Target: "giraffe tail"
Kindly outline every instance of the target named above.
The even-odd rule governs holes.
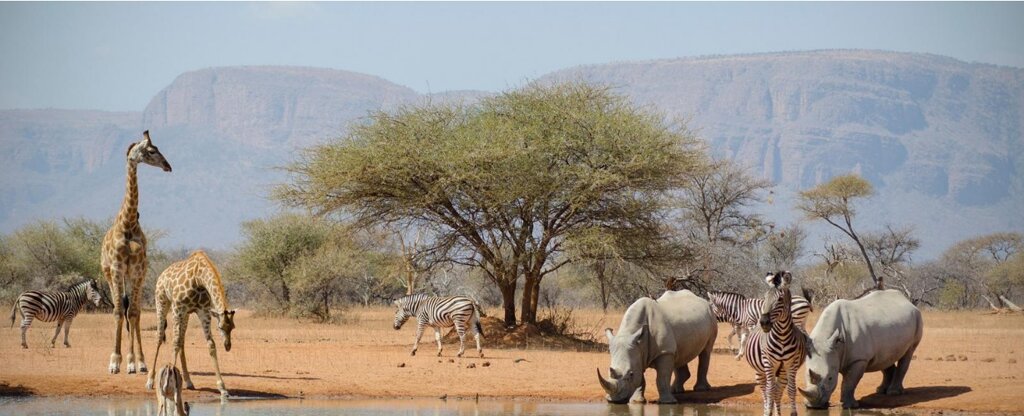
[[[131,333],[131,326],[128,310],[130,303],[128,296],[125,294],[121,296],[122,312],[123,316],[124,314],[124,319],[127,331]]]

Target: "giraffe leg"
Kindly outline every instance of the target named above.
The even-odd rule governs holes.
[[[185,387],[190,390],[194,390],[195,388],[190,378],[185,357],[184,348],[184,337],[188,324],[189,315],[182,311],[175,311],[175,329],[174,352],[175,359],[180,359],[181,363],[181,371]]]
[[[136,358],[137,371],[141,374],[146,374],[148,371],[145,362],[141,332],[141,307],[143,288],[147,265],[143,255],[143,260],[133,276],[133,285],[132,290],[133,298],[129,313],[132,323],[131,327],[134,334],[133,338],[137,345],[138,349],[138,354]]]
[[[437,356],[441,356],[443,348],[442,349],[442,345],[441,338],[442,338],[440,328],[435,327],[434,330],[434,335],[437,346]]]
[[[210,326],[210,315],[208,311],[202,311],[198,313],[207,342],[210,356],[213,362],[217,380],[217,385],[223,399],[229,397],[229,392],[225,387],[219,367],[215,343]]]
[[[58,320],[56,326],[55,331],[51,340],[51,347],[52,349],[55,345],[55,341],[57,338],[61,330],[62,325],[64,324],[64,320]]]
[[[155,373],[157,368],[157,360],[161,346],[166,342],[166,333],[167,321],[166,317],[167,313],[167,305],[160,300],[158,295],[157,304],[158,332],[158,342],[154,353],[153,364],[155,371],[148,374],[147,378],[146,389],[152,389],[154,381]]]
[[[66,348],[70,348],[69,339],[69,333],[70,327],[73,321],[73,318],[67,320],[66,321],[63,327],[64,327],[64,343],[63,343]]]
[[[110,359],[108,370],[110,374],[116,374],[120,372],[120,367],[122,359],[121,352],[122,329],[124,324],[124,314],[123,305],[121,301],[122,294],[120,285],[125,276],[126,268],[124,264],[118,260],[113,265],[103,270],[109,284],[111,293],[112,301],[114,303],[113,312],[116,323],[113,350]]]

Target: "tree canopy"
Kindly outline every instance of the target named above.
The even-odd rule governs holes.
[[[517,282],[523,277],[522,321],[534,323],[540,283],[544,276],[574,259],[563,255],[568,240],[598,231],[616,236],[643,235],[646,240],[659,241],[668,194],[684,185],[683,177],[702,162],[693,137],[683,128],[666,124],[661,116],[640,108],[606,88],[575,83],[551,85],[535,84],[487,98],[474,105],[427,104],[374,113],[342,139],[308,149],[299,160],[288,167],[294,180],[276,190],[275,195],[287,204],[304,207],[319,213],[348,216],[361,226],[416,227],[432,235],[423,250],[453,262],[480,267],[502,293],[507,325],[516,323],[514,302]]]

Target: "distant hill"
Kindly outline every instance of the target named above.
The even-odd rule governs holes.
[[[940,56],[870,51],[814,51],[618,63],[570,68],[541,77],[542,82],[577,79],[606,84],[670,118],[688,121],[716,155],[736,159],[779,185],[767,210],[777,221],[788,222],[797,219],[791,208],[794,193],[842,173],[856,171],[872,181],[880,193],[860,211],[865,230],[887,223],[914,224],[925,245],[921,254],[932,257],[951,243],[972,235],[1007,229],[1024,230],[1024,128],[1024,69],[967,63]],[[295,158],[304,147],[343,135],[347,127],[371,111],[425,101],[473,101],[490,93],[478,91],[456,91],[424,95],[374,76],[330,69],[283,67],[227,67],[184,73],[156,95],[141,113],[58,110],[0,110],[0,231],[6,232],[35,219],[82,215],[101,220],[115,215],[124,191],[124,150],[146,128],[174,168],[173,174],[147,168],[140,169],[141,214],[147,226],[166,229],[168,245],[227,247],[239,240],[239,222],[268,215],[277,208],[265,198],[269,186],[284,179],[276,168]]]

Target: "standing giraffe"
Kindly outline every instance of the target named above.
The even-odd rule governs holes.
[[[121,207],[113,224],[104,237],[101,255],[101,268],[109,286],[114,306],[116,325],[114,345],[109,364],[109,372],[115,374],[120,372],[121,356],[122,322],[126,322],[127,327],[129,352],[127,359],[127,373],[135,373],[137,364],[139,373],[147,373],[141,342],[141,331],[139,323],[142,288],[147,268],[146,239],[139,221],[138,204],[137,167],[140,162],[160,168],[166,172],[171,172],[171,166],[151,141],[148,130],[143,133],[143,140],[131,144],[127,151],[127,176],[126,193]],[[137,361],[134,352],[137,344],[139,353]]]
[[[233,319],[235,311],[230,310],[218,270],[203,250],[197,250],[186,259],[174,263],[162,272],[156,283],[155,298],[158,320],[158,342],[154,356],[154,368],[161,345],[166,342],[167,312],[174,311],[174,357],[180,357],[181,369],[186,389],[194,389],[187,367],[183,345],[190,313],[195,313],[200,320],[208,343],[209,353],[213,361],[217,379],[217,386],[223,398],[228,396],[219,368],[215,344],[210,330],[211,314],[219,318],[218,328],[223,337],[225,351],[230,351],[231,345],[230,334],[234,327]],[[154,374],[150,374],[146,385],[147,389],[152,389]]]

